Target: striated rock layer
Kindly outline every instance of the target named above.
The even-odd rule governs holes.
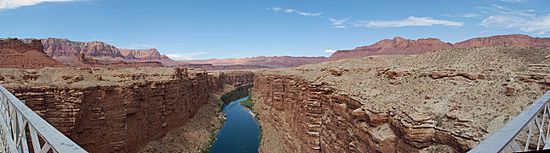
[[[64,63],[69,64],[75,64],[77,57],[83,54],[87,57],[105,62],[134,61],[152,61],[171,62],[172,60],[168,57],[166,55],[160,54],[158,50],[153,48],[147,49],[120,49],[114,46],[100,41],[84,42],[72,41],[67,39],[53,38],[41,39],[44,46],[44,52],[49,56]]]
[[[121,54],[127,59],[134,60],[167,60],[170,58],[165,55],[161,54],[160,54],[158,50],[154,48],[142,49],[127,49],[121,48],[123,49],[120,49]]]
[[[186,124],[189,119],[204,105],[208,103],[211,94],[222,90],[225,85],[237,85],[253,82],[253,74],[248,72],[209,73],[184,69],[152,68],[100,69],[96,68],[54,68],[50,69],[27,70],[9,69],[0,69],[0,82],[31,108],[55,127],[90,152],[135,152],[150,141],[161,138],[169,131]]]
[[[0,39],[0,67],[21,68],[33,68],[52,67],[56,67],[63,66],[63,64],[49,57],[42,51],[43,47],[39,40],[35,40],[27,42],[17,39]]]
[[[420,55],[405,56],[401,55],[369,57],[343,60],[303,66],[291,69],[279,69],[257,72],[252,96],[257,103],[253,109],[259,116],[262,128],[261,152],[466,152],[517,115],[550,88],[550,47],[481,47],[465,49],[447,49]]]
[[[474,38],[453,44],[451,43],[444,42],[436,38],[428,38],[415,40],[405,39],[400,37],[396,37],[392,39],[385,39],[368,46],[363,46],[348,50],[340,50],[331,55],[330,59],[334,60],[352,58],[376,55],[407,55],[425,53],[440,49],[457,48],[464,48],[488,46],[520,46],[533,47],[550,46],[550,38],[543,38],[531,37],[527,35],[515,34],[509,35],[499,35],[488,37],[484,37]]]

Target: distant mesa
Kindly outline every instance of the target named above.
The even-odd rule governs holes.
[[[440,49],[455,48],[463,48],[487,46],[531,46],[535,47],[540,46],[550,46],[550,38],[541,38],[531,37],[527,35],[515,34],[510,35],[500,35],[488,37],[482,37],[469,39],[464,41],[452,44],[453,43],[444,42],[436,38],[429,38],[413,40],[396,37],[393,39],[385,39],[368,46],[363,46],[348,50],[338,50],[329,57],[334,60],[376,55],[405,55],[425,53]]]
[[[108,62],[134,62],[157,61],[161,62],[164,61],[170,61],[172,60],[165,55],[160,54],[158,50],[153,48],[147,49],[126,49],[118,48],[114,46],[100,41],[84,42],[72,41],[67,39],[53,38],[46,39],[41,40],[44,47],[44,52],[51,57],[64,63],[72,65],[77,64],[77,57],[82,53],[87,57],[96,59],[96,60]]]
[[[122,55],[125,59],[132,60],[169,60],[171,59],[167,56],[162,54],[160,54],[158,50],[154,48],[142,49],[128,49],[123,48],[119,49]]]
[[[180,62],[186,63],[190,65],[211,64],[217,66],[239,65],[244,66],[262,68],[267,68],[288,67],[292,67],[323,62],[329,59],[325,57],[303,57],[281,56],[258,56],[260,57],[240,58],[218,59],[194,60],[181,60]]]

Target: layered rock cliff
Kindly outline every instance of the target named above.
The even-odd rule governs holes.
[[[382,40],[372,45],[359,47],[349,50],[340,50],[331,55],[330,59],[341,59],[361,57],[375,55],[406,55],[424,53],[440,49],[455,48],[463,48],[487,46],[530,46],[534,47],[543,46],[550,46],[550,38],[541,38],[531,37],[527,35],[515,34],[510,35],[499,35],[495,36],[474,38],[453,44],[451,43],[443,42],[436,38],[432,38],[413,40],[396,37],[392,40],[388,39]]]
[[[448,48],[452,47],[452,44],[443,42],[440,40],[435,38],[431,38],[414,40],[405,39],[400,37],[396,37],[392,39],[385,39],[378,42],[369,46],[358,47],[354,49],[350,50],[340,50],[331,55],[331,59],[336,59],[353,58],[366,56],[373,55],[390,55],[399,54],[406,55],[423,53],[434,50]]]
[[[500,35],[488,37],[475,38],[471,39],[461,42],[455,43],[454,46],[462,48],[474,47],[487,46],[530,46],[535,47],[546,46],[550,46],[550,38],[543,38],[531,37],[527,35],[517,34],[514,34],[510,35]]]
[[[0,67],[21,68],[33,68],[52,67],[56,67],[63,66],[63,64],[49,57],[43,52],[42,53],[43,47],[40,40],[30,40],[27,42],[17,39],[0,39]]]
[[[117,48],[113,46],[99,41],[87,42],[81,42],[71,41],[67,39],[50,38],[42,40],[44,47],[45,53],[52,57],[65,56],[73,56],[75,57],[83,53],[87,56],[98,57],[102,57],[104,56],[116,58],[123,58],[120,52]]]
[[[126,58],[124,59],[137,60],[170,60],[168,59],[170,58],[165,55],[160,54],[158,50],[154,48],[144,49],[127,49],[121,48],[123,49],[120,49],[121,54]]]
[[[27,105],[59,130],[90,152],[135,152],[150,141],[163,137],[168,131],[186,124],[189,119],[204,105],[213,101],[207,101],[213,93],[220,91],[227,85],[238,85],[253,82],[253,73],[241,72],[234,72],[219,74],[209,73],[184,69],[154,68],[136,68],[114,69],[92,68],[57,68],[55,69],[23,70],[13,69],[0,69],[0,83],[5,86],[19,98],[25,101]]]
[[[303,66],[291,69],[266,70],[257,72],[252,96],[256,102],[254,109],[259,116],[262,128],[262,142],[260,148],[260,152],[466,152],[517,115],[550,88],[550,47],[480,47],[464,49],[448,49],[415,56],[398,55],[357,58]]]
[[[44,52],[50,56],[62,62],[69,64],[74,64],[76,57],[80,56],[81,53],[88,57],[100,60],[111,61],[136,60],[147,61],[163,61],[168,60],[168,61],[172,60],[165,55],[160,54],[158,50],[153,48],[149,49],[120,49],[112,45],[102,42],[98,41],[88,42],[82,42],[72,41],[67,39],[51,38],[43,39],[42,42],[44,46]]]

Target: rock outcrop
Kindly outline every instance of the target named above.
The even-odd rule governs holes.
[[[414,56],[383,56],[356,58],[309,65],[293,68],[261,71],[257,72],[252,96],[255,101],[254,111],[258,114],[262,128],[261,152],[466,152],[512,119],[550,88],[550,47],[500,47],[482,47],[462,49],[446,49]]]
[[[120,49],[121,54],[126,58],[124,59],[135,60],[170,60],[168,59],[170,58],[165,55],[160,54],[158,50],[154,48],[144,49],[126,49],[122,48],[124,49]]]
[[[42,51],[43,47],[39,40],[30,40],[26,42],[18,39],[0,39],[0,67],[19,68],[33,68],[52,67],[56,67],[63,66],[63,64],[49,57]]]
[[[64,56],[75,57],[83,53],[89,57],[104,57],[123,58],[119,50],[115,47],[106,43],[98,41],[88,42],[81,42],[71,41],[67,39],[52,38],[42,40],[44,47],[45,53],[52,57]]]
[[[92,153],[115,152],[135,152],[148,142],[162,137],[169,131],[183,125],[204,105],[213,101],[208,101],[212,93],[220,91],[227,85],[238,85],[253,82],[253,73],[243,72],[230,72],[222,74],[208,73],[204,71],[200,71],[176,68],[127,68],[116,69],[94,68],[54,68],[52,69],[24,70],[12,69],[0,69],[0,77],[4,78],[0,82],[20,99],[25,101],[28,106],[54,126],[84,148]]]
[[[424,53],[440,49],[455,48],[465,48],[487,46],[529,46],[533,47],[550,46],[550,38],[541,38],[531,37],[527,35],[515,34],[510,35],[500,35],[488,37],[473,38],[462,42],[455,43],[455,44],[443,42],[438,39],[434,38],[421,39],[413,40],[396,37],[391,40],[388,39],[382,40],[372,45],[359,47],[351,50],[340,50],[331,55],[330,59],[336,60],[341,59],[361,57],[375,55],[406,55]]]
[[[472,47],[489,46],[525,46],[529,47],[530,46],[535,47],[546,46],[550,46],[550,38],[543,38],[531,37],[527,35],[517,34],[513,34],[511,35],[500,35],[489,37],[474,38],[461,42],[454,44],[455,47],[464,48]]]
[[[91,58],[87,58],[85,54],[84,53],[80,53],[80,57],[79,55],[75,63],[71,65],[74,67],[99,67],[120,68],[124,68],[135,67],[133,68],[142,67],[161,67],[165,66],[160,62],[156,61],[139,61],[135,60],[125,61],[102,61],[95,59]]]
[[[105,61],[110,62],[131,60],[144,61],[171,61],[171,59],[165,55],[160,54],[158,50],[153,48],[149,49],[120,49],[112,45],[102,42],[98,41],[88,42],[82,42],[72,41],[67,39],[51,38],[43,39],[42,42],[44,46],[44,52],[50,56],[58,60],[67,64],[75,64],[75,57],[79,56],[82,52],[87,57]]]
[[[406,55],[423,53],[439,49],[443,49],[452,47],[452,44],[443,42],[440,40],[435,38],[431,38],[414,40],[405,39],[400,37],[396,37],[392,39],[385,39],[378,42],[372,45],[359,47],[351,50],[340,50],[331,55],[331,59],[336,59],[353,58],[374,55],[396,55],[394,54]]]

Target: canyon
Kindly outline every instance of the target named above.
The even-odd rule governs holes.
[[[140,50],[122,49],[100,42],[72,43],[56,46],[56,42],[44,46],[44,40],[0,39],[0,83],[56,128],[90,152],[202,152],[211,140],[211,132],[219,128],[221,120],[219,109],[221,94],[243,84],[253,84],[252,98],[255,103],[253,110],[260,123],[262,134],[259,152],[466,152],[528,107],[531,102],[550,88],[550,47],[549,38],[536,38],[523,35],[505,35],[481,38],[476,38],[453,44],[430,38],[426,39],[410,40],[398,37],[369,46],[343,52],[337,52],[331,57],[265,57],[179,61],[169,69],[162,61],[167,58],[155,49]],[[71,63],[65,64],[55,60],[61,57],[71,57]],[[106,61],[103,57],[123,59],[119,61]],[[220,71],[219,69],[248,69],[240,71]],[[50,41],[69,41],[54,39]]]
[[[445,49],[418,55],[383,55],[327,62],[297,67],[257,71],[253,90],[254,110],[258,115],[262,129],[262,137],[260,151],[268,153],[275,152],[466,152],[517,115],[550,88],[550,47],[532,47],[498,46],[494,47],[457,48]]]
[[[1,68],[0,73],[0,83],[22,100],[34,111],[63,133],[88,151],[93,152],[135,152],[151,141],[156,140],[166,135],[169,131],[188,124],[198,124],[188,122],[203,106],[216,104],[214,94],[222,92],[224,88],[253,82],[253,74],[249,72],[208,72],[200,70],[191,70],[183,68],[63,68],[23,69]],[[201,122],[209,123],[208,119]],[[208,131],[205,137],[209,137]]]

